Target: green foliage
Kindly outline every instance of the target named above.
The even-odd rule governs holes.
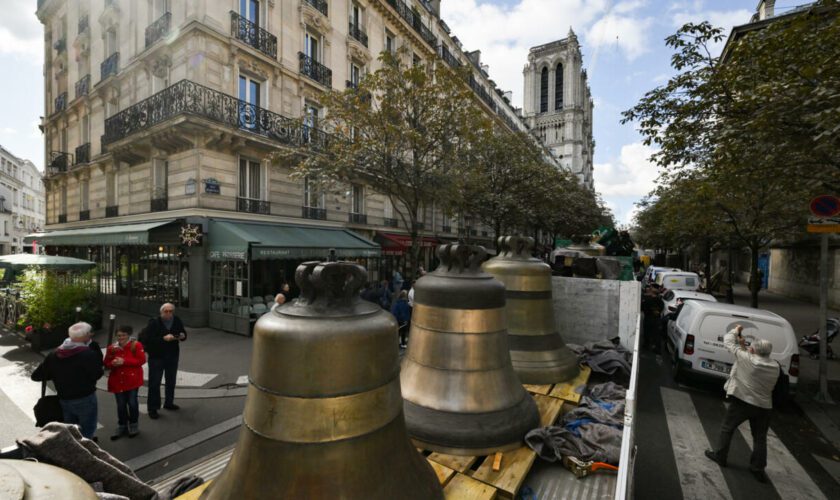
[[[80,275],[49,271],[33,268],[26,271],[19,276],[16,285],[26,306],[26,311],[19,321],[20,328],[29,325],[40,329],[46,324],[55,330],[65,329],[76,321],[76,307],[82,307],[81,320],[95,324],[99,318],[97,290],[95,284],[95,275],[93,271]]]

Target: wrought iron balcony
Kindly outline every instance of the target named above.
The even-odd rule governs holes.
[[[158,187],[153,189],[152,194],[151,200],[150,209],[153,212],[165,211],[168,210],[168,191],[166,188],[162,188]]]
[[[331,84],[332,73],[330,69],[303,53],[299,51],[300,69],[300,73],[305,76],[329,88]]]
[[[89,94],[90,84],[91,79],[89,73],[76,82],[75,87],[75,99]]]
[[[270,202],[258,199],[241,197],[237,197],[237,211],[258,214],[270,215]]]
[[[451,233],[452,231],[452,227],[447,225],[443,225],[441,228],[441,231],[445,233]]]
[[[54,103],[54,112],[56,113],[62,111],[66,109],[67,99],[67,92],[64,92],[55,98]]]
[[[83,210],[79,212],[79,220],[81,221],[85,221],[90,220],[90,210]]]
[[[368,37],[364,30],[363,30],[357,25],[351,22],[349,25],[349,33],[351,37],[357,40],[361,43],[366,47],[368,46]]]
[[[67,215],[65,214],[59,214],[57,218],[59,224],[68,222],[67,221]]]
[[[145,47],[147,48],[168,34],[170,29],[171,13],[167,12],[152,24],[146,27],[145,32]]]
[[[450,67],[454,68],[458,68],[461,66],[461,62],[457,58],[452,52],[450,52],[446,45],[440,45],[440,51],[441,57]]]
[[[305,0],[305,3],[309,4],[324,15],[327,16],[328,14],[328,3],[324,0]]]
[[[349,223],[367,225],[367,215],[360,213],[349,213],[349,218],[348,216]]]
[[[117,217],[119,214],[119,206],[115,205],[111,206],[106,206],[105,211],[105,216],[106,218],[113,217]]]
[[[182,80],[169,87],[130,107],[110,117],[105,120],[105,133],[102,138],[102,145],[109,144],[173,118],[180,115],[189,115],[199,117],[242,130],[260,135],[284,145],[293,146],[308,146],[313,149],[322,149],[331,138],[329,134],[308,126],[302,126],[296,121],[188,80]]]
[[[483,86],[475,79],[473,75],[469,75],[469,85],[474,92],[494,111],[497,111],[497,106],[491,96]]]
[[[399,222],[398,219],[392,218],[384,218],[384,222],[383,222],[386,227],[393,227],[395,228],[399,226]]]
[[[326,209],[322,208],[302,206],[302,218],[321,220],[326,220]]]
[[[387,3],[395,9],[398,15],[404,19],[420,36],[425,41],[435,49],[437,46],[437,39],[431,31],[426,26],[422,24],[422,18],[418,15],[404,2],[400,0],[387,0]]]
[[[79,164],[88,163],[90,160],[90,144],[89,142],[79,146],[75,150],[75,164]]]
[[[118,72],[119,58],[119,52],[115,52],[102,62],[100,67],[101,73],[101,80],[105,79],[109,76],[114,75]]]
[[[232,36],[248,45],[253,47],[276,60],[277,50],[277,38],[269,32],[261,28],[254,23],[233,11],[230,11]]]
[[[57,151],[52,151],[50,163],[48,167],[48,174],[54,174],[67,171],[72,161],[72,157],[69,153]]]
[[[81,34],[85,32],[89,27],[89,19],[88,15],[84,15],[79,18],[78,23],[78,34]]]

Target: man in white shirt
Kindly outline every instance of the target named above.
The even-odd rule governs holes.
[[[751,432],[753,439],[753,450],[750,461],[750,470],[759,482],[765,483],[770,481],[765,472],[767,449],[767,435],[772,407],[772,392],[780,373],[780,365],[770,358],[772,344],[766,339],[756,339],[748,349],[745,344],[745,339],[740,335],[743,329],[742,325],[737,325],[724,336],[724,346],[736,356],[728,379],[724,387],[729,401],[720,433],[719,444],[717,450],[706,450],[705,455],[725,468],[732,435],[742,422],[749,419]]]

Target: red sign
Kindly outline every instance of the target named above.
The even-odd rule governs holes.
[[[822,195],[811,200],[810,205],[810,210],[813,215],[817,217],[833,217],[840,214],[840,198],[830,195]]]

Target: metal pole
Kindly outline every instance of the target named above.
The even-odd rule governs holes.
[[[827,371],[828,367],[827,360],[827,306],[828,284],[828,233],[822,233],[821,238],[820,263],[820,286],[819,309],[819,349],[820,353],[819,368],[819,391],[816,397],[817,400],[828,403],[834,403],[828,390],[828,386]]]
[[[108,340],[107,345],[110,345],[112,343],[114,334],[115,332],[115,320],[116,316],[115,314],[111,314],[109,315]]]

